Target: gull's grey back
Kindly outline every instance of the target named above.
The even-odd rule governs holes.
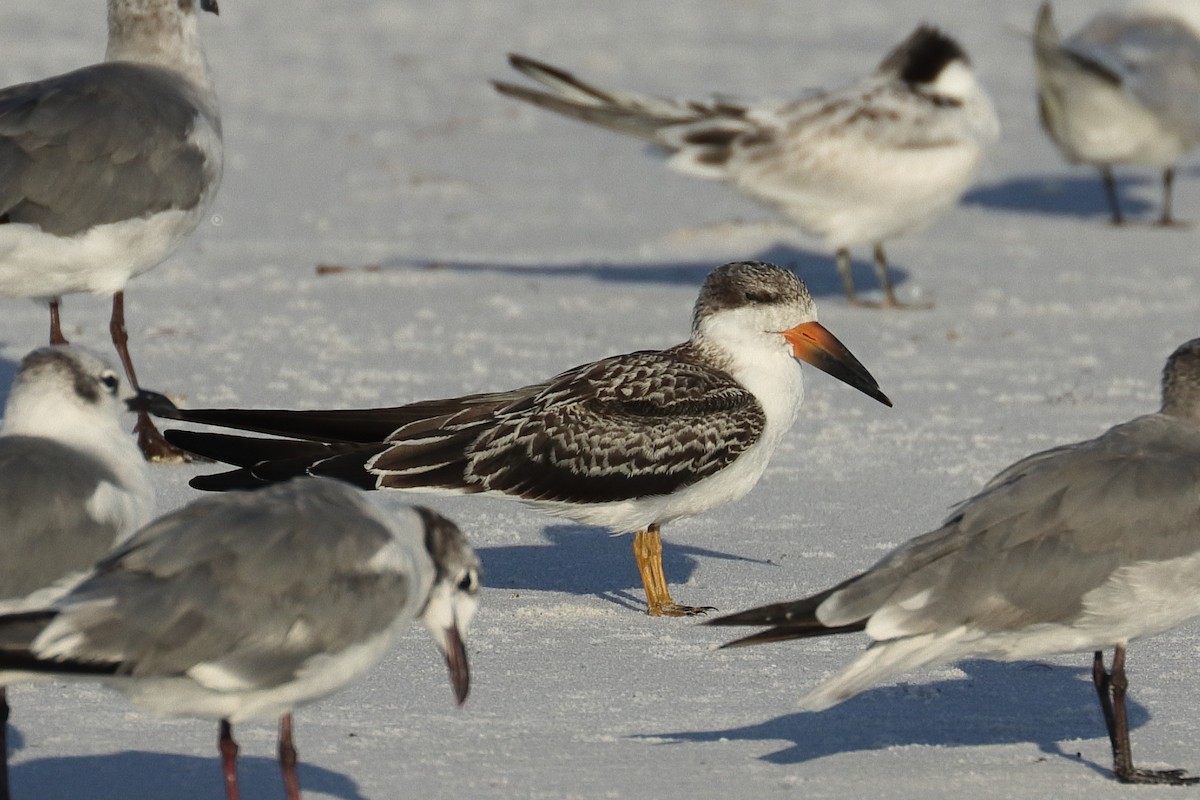
[[[0,436],[0,518],[3,529],[0,551],[6,554],[0,561],[0,598],[18,598],[68,575],[86,570],[113,546],[121,530],[111,521],[99,521],[87,510],[86,501],[95,494],[101,482],[119,484],[108,465],[55,441],[25,436]]]
[[[45,80],[11,87],[0,92],[0,215],[7,222],[34,224],[48,233],[70,236],[98,224],[111,223],[173,209],[192,210],[211,196],[221,172],[220,147],[207,153],[189,138],[198,124],[207,124],[219,137],[219,122],[214,116],[205,118],[191,88],[177,75],[157,67],[117,62],[96,65]]]
[[[151,524],[97,566],[96,573],[63,602],[63,613],[84,640],[75,657],[122,663],[122,672],[133,675],[167,675],[184,672],[199,664],[216,664],[251,687],[268,687],[292,679],[309,658],[344,651],[411,619],[419,610],[434,574],[416,524],[394,538],[394,526],[348,485],[325,479],[303,479],[249,493],[235,493],[202,499]]]
[[[1094,60],[1120,74],[1127,89],[1143,104],[1192,145],[1200,141],[1200,39],[1193,30],[1181,21],[1163,16],[1131,16],[1116,14],[1102,14],[1065,42],[1065,46]]]

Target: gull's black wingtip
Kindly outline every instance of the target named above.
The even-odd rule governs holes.
[[[764,617],[774,616],[767,611],[767,607],[759,607],[706,620],[701,623],[707,626],[734,626],[765,625]],[[741,647],[757,643],[759,638],[772,631],[764,631],[721,644],[717,649],[727,649]]]
[[[702,624],[710,626],[759,625],[770,624],[769,619],[772,615],[770,610],[775,606],[767,606],[749,609],[744,611],[704,620]]]
[[[723,644],[719,645],[718,649],[730,649],[748,646],[756,644],[787,640],[795,636],[781,636],[776,629],[771,629],[727,642]]]
[[[816,610],[831,595],[839,589],[840,585],[800,600],[780,602],[756,607],[739,612],[705,621],[704,625],[725,626],[757,626],[767,628],[763,631],[720,645],[721,649],[788,640],[862,631],[866,625],[865,619],[838,626],[826,626],[817,619]]]

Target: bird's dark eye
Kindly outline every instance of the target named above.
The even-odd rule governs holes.
[[[754,303],[767,303],[771,301],[771,297],[765,293],[748,290],[744,292],[744,299],[749,302]]]
[[[477,578],[476,573],[472,570],[467,570],[460,578],[457,583],[457,590],[464,592],[470,592],[474,591],[477,585]]]
[[[110,394],[116,394],[119,388],[120,384],[119,378],[111,371],[106,371],[100,375],[99,380],[100,382]]]

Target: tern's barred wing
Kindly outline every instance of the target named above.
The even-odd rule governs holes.
[[[674,100],[625,91],[604,90],[584,82],[569,72],[524,56],[513,54],[508,59],[513,67],[551,90],[545,91],[499,81],[493,81],[494,87],[501,93],[561,114],[660,144],[659,132],[662,128],[716,116],[737,116],[744,113],[744,109],[719,103],[696,103]]]

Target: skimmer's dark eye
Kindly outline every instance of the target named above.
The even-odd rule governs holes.
[[[100,375],[99,380],[102,386],[111,394],[116,394],[120,385],[120,381],[116,374],[111,371],[106,371]]]

